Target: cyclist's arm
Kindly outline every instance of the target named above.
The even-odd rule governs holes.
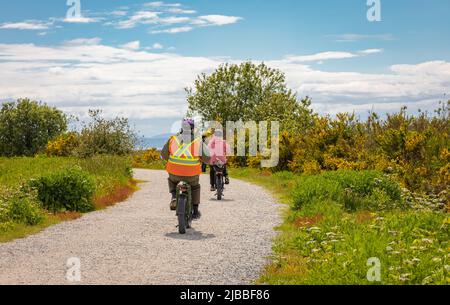
[[[161,156],[165,161],[169,160],[170,153],[169,150],[170,144],[170,140],[168,140],[161,152]]]

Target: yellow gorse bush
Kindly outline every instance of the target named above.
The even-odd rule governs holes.
[[[144,153],[142,158],[143,160],[144,161],[148,163],[153,162],[160,160],[160,154],[157,150],[156,148],[152,148],[150,149]]]
[[[75,133],[68,133],[58,137],[55,139],[48,142],[45,152],[48,156],[65,157],[73,155],[75,150],[79,145],[79,136]]]
[[[400,112],[388,115],[383,119],[373,112],[366,120],[361,120],[353,114],[345,113],[339,114],[335,117],[314,115],[311,126],[303,130],[285,128],[280,135],[280,161],[278,167],[273,171],[287,170],[298,173],[317,174],[323,171],[348,170],[379,170],[397,177],[403,186],[415,191],[421,191],[438,194],[443,191],[449,191],[450,183],[450,139],[449,102],[442,103],[434,116],[422,112],[417,115],[408,115],[405,107]],[[258,159],[248,158],[247,165],[253,167],[257,165]]]

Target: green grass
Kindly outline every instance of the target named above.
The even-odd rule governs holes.
[[[265,186],[284,202],[288,204],[283,225],[279,228],[280,234],[274,245],[274,256],[272,262],[266,269],[258,282],[278,285],[295,284],[396,284],[449,284],[449,254],[450,220],[446,212],[426,208],[418,210],[415,206],[407,202],[394,181],[376,172],[331,172],[315,176],[296,176],[291,173],[281,173],[273,174],[250,169],[232,169],[232,176]],[[370,266],[367,266],[368,258],[378,258],[381,263],[381,282],[369,282],[367,276]]]
[[[0,186],[9,187],[16,187],[28,181],[29,179],[34,178],[77,166],[91,174],[96,181],[97,191],[96,195],[100,196],[108,194],[117,184],[124,185],[128,183],[130,177],[126,175],[126,170],[131,170],[131,160],[127,157],[105,156],[96,157],[85,159],[59,157],[11,158],[0,158]]]
[[[31,225],[20,224],[14,223],[8,230],[4,231],[0,231],[0,243],[8,242],[17,239],[26,237],[26,236],[38,233],[50,226],[60,223],[61,219],[57,216],[48,214],[49,215],[45,215],[42,222],[36,225],[30,226]]]
[[[15,194],[20,187],[27,184],[30,179],[48,175],[68,169],[78,167],[89,174],[95,182],[94,204],[99,208],[103,208],[114,203],[124,199],[136,189],[135,185],[131,180],[131,158],[127,157],[105,156],[100,156],[86,159],[55,157],[50,158],[42,156],[32,158],[0,158],[0,195],[3,194],[4,198],[14,198],[5,194]],[[62,220],[75,218],[79,216],[68,213],[63,215],[51,215],[42,210],[43,219],[39,223],[31,225],[12,219],[8,219],[8,209],[3,209],[0,203],[0,216],[0,242],[7,241],[38,232],[44,228],[49,226]],[[28,199],[24,197],[26,199],[20,199],[22,203],[20,206],[25,212],[28,204],[25,200],[32,202],[32,198]],[[3,202],[3,208],[7,207],[7,203]]]
[[[133,164],[133,168],[147,169],[154,170],[165,170],[166,168],[166,162],[161,160],[157,160],[159,161],[143,162],[138,162],[134,161]]]

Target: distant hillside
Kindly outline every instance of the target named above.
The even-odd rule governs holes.
[[[143,138],[138,145],[139,148],[144,149],[154,148],[161,149],[163,148],[165,144],[172,135],[170,134],[162,134],[164,135],[160,135],[148,138]]]

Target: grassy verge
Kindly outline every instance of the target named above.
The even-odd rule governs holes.
[[[31,179],[43,176],[74,167],[78,167],[89,174],[95,182],[96,187],[93,202],[95,209],[102,209],[128,198],[137,188],[137,182],[131,178],[131,159],[126,157],[102,156],[87,159],[67,158],[49,158],[45,157],[25,158],[0,158],[0,195],[7,194],[25,184]],[[28,211],[28,206],[24,204],[25,200],[18,195],[13,196],[8,198],[14,198],[18,202],[14,207],[23,210],[13,215],[21,215],[22,211],[36,217],[33,221],[29,221],[30,216],[26,219],[9,219],[11,214],[4,210],[5,198],[0,208],[0,242],[4,242],[36,233],[47,227],[63,221],[75,219],[83,215],[75,212],[70,212],[51,214],[44,210],[38,211],[32,210]]]
[[[416,200],[387,177],[375,172],[343,172],[327,173],[316,176],[296,176],[290,173],[279,173],[275,174],[251,169],[233,169],[231,172],[234,177],[262,185],[275,194],[280,200],[288,205],[283,225],[279,228],[280,234],[274,245],[274,256],[271,264],[266,269],[258,282],[279,285],[292,284],[449,284],[449,254],[450,220],[438,199]],[[381,281],[369,281],[367,275],[376,275],[371,267],[380,262]]]
[[[137,168],[155,170],[164,170],[166,167],[166,162],[162,160],[159,159],[159,153],[155,153],[156,155],[152,158],[154,159],[146,160],[142,157],[142,152],[140,153],[136,153],[133,157],[133,168]]]
[[[30,235],[35,234],[40,232],[46,228],[60,223],[64,221],[68,221],[76,219],[83,215],[80,213],[73,212],[69,213],[63,213],[53,214],[47,213],[43,215],[43,219],[39,224],[33,225],[29,225],[18,223],[13,223],[9,229],[4,231],[0,231],[0,243],[8,242],[17,239],[26,237]]]

